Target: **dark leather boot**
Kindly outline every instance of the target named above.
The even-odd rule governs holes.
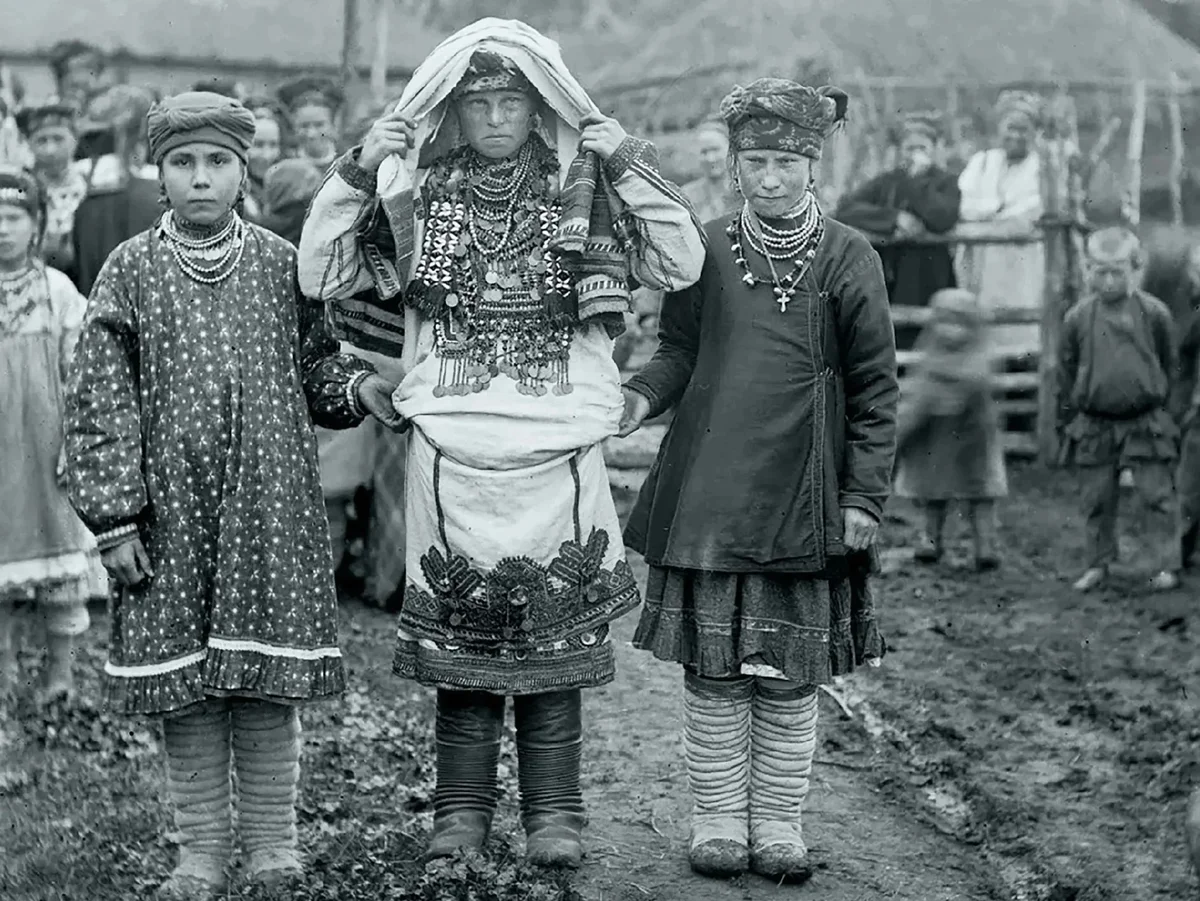
[[[514,698],[516,724],[522,820],[527,834],[526,855],[528,862],[539,866],[577,868],[582,860],[581,834],[585,819],[580,780],[582,738],[581,695],[579,689]]]
[[[460,849],[479,851],[487,841],[498,798],[497,771],[505,697],[488,693],[439,690],[436,729],[437,776],[435,793],[433,830],[425,860],[451,856]]]

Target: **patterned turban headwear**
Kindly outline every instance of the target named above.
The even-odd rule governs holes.
[[[44,101],[24,106],[16,114],[15,118],[18,128],[23,136],[28,139],[41,129],[49,127],[65,127],[75,132],[77,111],[74,105],[55,98],[51,98]]]
[[[943,118],[940,112],[933,110],[911,111],[903,116],[896,131],[897,136],[902,139],[905,134],[912,132],[923,135],[935,142],[941,141],[945,136]]]
[[[1086,252],[1089,259],[1094,262],[1104,264],[1113,264],[1131,262],[1136,266],[1140,265],[1141,257],[1141,248],[1140,241],[1134,233],[1125,227],[1115,226],[1098,230],[1090,235],[1086,242]]]
[[[32,173],[14,166],[6,165],[0,167],[0,204],[16,206],[25,210],[38,222],[44,222],[44,201],[38,181]]]
[[[1031,127],[1036,128],[1041,125],[1043,102],[1039,95],[1024,91],[1003,91],[997,101],[996,107],[997,121],[1002,124],[1014,118],[1022,119],[1028,123]]]
[[[227,148],[246,163],[256,128],[255,116],[239,101],[217,94],[205,92],[189,92],[168,98],[154,105],[147,116],[147,136],[151,158],[157,166],[171,150],[191,143],[204,142]]]
[[[536,97],[538,93],[532,84],[516,64],[502,54],[492,51],[478,50],[473,53],[465,73],[451,95],[456,99],[472,93],[492,91],[516,91]]]
[[[828,86],[817,89],[780,78],[759,78],[746,87],[737,86],[724,98],[720,106],[720,113],[730,131],[732,150],[737,151],[760,149],[790,151],[819,161],[825,139],[845,120],[849,96],[839,89]]]

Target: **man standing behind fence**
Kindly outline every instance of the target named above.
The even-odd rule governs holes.
[[[937,112],[917,112],[906,115],[898,128],[901,163],[896,169],[880,174],[844,198],[835,217],[839,221],[872,235],[895,239],[918,239],[929,233],[944,233],[952,229],[958,219],[960,194],[956,179],[936,162],[944,147],[941,117]],[[878,248],[883,265],[890,303],[894,306],[926,306],[931,296],[938,291],[957,286],[953,264],[948,246],[928,243],[909,243]]]
[[[999,96],[996,111],[999,127],[997,147],[976,153],[958,179],[961,193],[960,221],[964,223],[994,223],[988,230],[989,235],[999,231],[1016,235],[1031,233],[1043,210],[1040,188],[1040,158],[1034,146],[1041,120],[1041,100],[1035,94],[1007,90]],[[977,294],[984,310],[993,313],[999,309],[1039,309],[1042,303],[1045,262],[1044,248],[1040,242],[1025,244],[980,244],[964,247],[959,258],[959,284]],[[998,351],[1010,346],[1024,350],[1036,349],[1038,341],[1037,325],[993,326]]]

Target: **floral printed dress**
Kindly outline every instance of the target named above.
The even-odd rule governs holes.
[[[144,585],[124,589],[114,605],[107,682],[110,702],[128,713],[169,713],[215,694],[297,701],[333,697],[344,688],[343,666],[337,643],[336,604],[312,419],[327,428],[348,428],[362,420],[350,405],[350,391],[370,364],[337,353],[337,344],[325,333],[321,308],[297,296],[292,245],[247,223],[244,254],[230,278],[217,285],[204,285],[184,275],[159,225],[122,244],[108,260],[96,285],[81,337],[68,405],[68,464],[71,501],[104,544],[105,534],[137,526],[155,573]]]

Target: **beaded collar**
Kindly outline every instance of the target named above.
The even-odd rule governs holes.
[[[187,277],[200,284],[214,286],[227,280],[240,263],[245,248],[245,226],[239,216],[234,211],[224,220],[209,226],[198,226],[187,222],[169,210],[163,217],[160,230],[176,262]]]

